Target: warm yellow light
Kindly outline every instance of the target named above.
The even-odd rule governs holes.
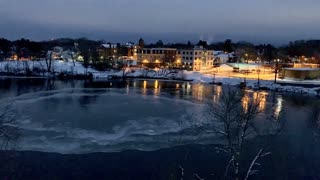
[[[150,62],[146,59],[142,61],[144,62],[142,63],[146,63]]]
[[[158,80],[156,80],[154,84],[154,88],[157,89],[159,85],[158,82]]]
[[[83,56],[79,55],[78,58],[79,61],[83,61],[84,60]]]
[[[154,61],[157,63],[160,63],[160,61],[158,60]]]
[[[144,81],[143,84],[143,88],[146,89],[147,87],[147,81]]]

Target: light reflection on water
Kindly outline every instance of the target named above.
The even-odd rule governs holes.
[[[30,118],[23,123],[28,123],[32,122],[32,118],[39,119],[35,127],[30,127],[30,129],[35,128],[46,130],[51,130],[46,126],[56,126],[55,121],[59,121],[60,125],[55,129],[62,130],[67,126],[66,131],[74,131],[70,125],[73,124],[77,130],[70,138],[64,137],[64,139],[68,139],[72,144],[75,135],[83,136],[87,134],[91,135],[80,140],[87,143],[88,139],[96,142],[89,142],[94,144],[98,142],[92,134],[96,134],[111,138],[118,137],[120,141],[126,142],[125,140],[142,145],[147,142],[150,143],[156,143],[163,140],[164,136],[172,138],[175,137],[171,133],[179,130],[179,121],[185,121],[186,113],[194,113],[198,116],[204,115],[200,107],[204,101],[210,99],[215,103],[219,102],[226,87],[199,83],[181,82],[170,82],[158,80],[143,80],[139,81],[132,81],[118,88],[116,83],[108,84],[106,89],[104,83],[97,89],[101,89],[98,94],[96,90],[88,89],[96,86],[92,84],[86,86],[87,90],[77,90],[83,88],[81,81],[77,81],[71,84],[58,81],[52,87],[57,90],[51,95],[31,94],[30,99],[26,98],[26,102],[32,102],[32,106],[27,105],[23,107],[22,112]],[[259,109],[266,113],[272,114],[278,119],[284,107],[292,106],[286,102],[290,97],[285,99],[283,95],[276,95],[271,92],[242,90],[236,89],[244,94],[241,102],[245,110],[250,101],[259,102]],[[17,84],[8,88],[8,94],[16,93],[16,95],[34,91],[47,91],[47,86],[42,89],[34,85],[24,85],[23,88]],[[122,134],[105,134],[104,126],[110,129],[108,133],[113,133],[114,129],[120,129]],[[117,119],[113,124],[105,125],[106,121],[110,121],[113,119]],[[38,141],[49,142],[51,137],[47,137]],[[63,88],[70,88],[69,92],[62,92]],[[101,138],[104,143],[110,141]],[[50,122],[46,122],[46,118],[50,118]],[[135,147],[135,145],[130,144],[130,147]],[[89,126],[92,129],[84,129]],[[54,137],[64,136],[60,134]],[[61,139],[54,139],[55,142]],[[88,122],[86,118],[91,118]],[[117,143],[115,140],[111,143]]]
[[[223,93],[223,86],[211,85],[200,83],[195,83],[191,85],[190,83],[184,83],[180,84],[176,84],[176,89],[180,89],[180,91],[185,92],[186,92],[185,95],[190,94],[194,100],[202,102],[212,97],[212,101],[215,103],[218,103]],[[265,91],[261,91],[245,90],[243,94],[242,101],[242,105],[244,109],[248,109],[248,103],[250,102],[254,102],[258,104],[259,106],[259,110],[263,112],[266,111],[267,107],[272,105],[268,104],[268,97],[272,95],[273,94]],[[273,107],[268,108],[270,109],[274,109],[273,113],[275,118],[278,118],[283,107],[283,98],[281,95],[277,96],[276,95],[276,99],[277,103],[273,105]],[[155,81],[155,87],[154,94],[159,95],[159,92],[156,87],[158,87],[158,81]]]
[[[210,98],[211,96],[214,103],[218,103],[222,95],[223,91],[223,87],[215,85],[209,85],[201,83],[196,83],[191,85],[190,83],[185,82],[183,83],[175,83],[175,89],[180,91],[187,95],[191,93],[193,99],[201,102]],[[270,94],[264,91],[259,91],[245,90],[242,99],[242,105],[244,109],[248,109],[248,103],[253,102],[258,103],[260,111],[264,111],[267,106],[267,99]],[[142,91],[142,95],[147,95],[149,89],[153,89],[152,93],[155,97],[161,95],[161,84],[164,83],[157,80],[151,81],[143,80]],[[275,104],[274,111],[274,115],[277,119],[282,109],[282,100],[283,102],[282,96],[277,96],[276,99],[277,103]],[[127,84],[127,91],[130,91],[130,88]],[[134,87],[136,86],[136,82],[134,82]]]
[[[246,91],[242,99],[242,105],[245,110],[247,110],[249,102],[252,102],[257,104],[258,106],[259,104],[259,111],[264,111],[266,109],[266,105],[267,97],[269,94],[267,92],[259,91]]]
[[[280,113],[282,111],[283,105],[283,100],[282,96],[278,96],[276,102],[277,100],[277,102],[274,109],[275,109],[274,112],[274,117],[277,119],[279,119]]]

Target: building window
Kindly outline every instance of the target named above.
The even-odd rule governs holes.
[[[178,54],[180,54],[180,51],[178,51]]]
[[[185,54],[184,50],[183,53],[184,54]]]

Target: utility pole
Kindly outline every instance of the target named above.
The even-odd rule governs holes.
[[[279,66],[278,68],[279,59],[277,59],[275,65],[275,74],[274,83],[277,83],[277,77]]]

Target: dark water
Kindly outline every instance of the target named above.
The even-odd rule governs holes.
[[[53,176],[56,172],[61,171],[72,172],[76,170],[79,174],[69,178],[85,177],[80,171],[88,168],[85,164],[91,162],[95,168],[103,167],[109,169],[105,171],[98,170],[96,178],[111,179],[129,179],[130,174],[133,179],[174,179],[179,177],[181,162],[188,172],[186,177],[193,178],[193,173],[198,173],[207,179],[215,179],[210,168],[217,174],[224,168],[226,160],[223,154],[217,154],[211,144],[220,144],[222,139],[214,135],[204,135],[191,130],[194,124],[194,119],[201,121],[206,114],[203,102],[208,99],[218,102],[221,95],[229,87],[156,80],[133,80],[125,83],[121,82],[56,81],[41,79],[6,79],[0,80],[0,99],[3,104],[9,104],[15,113],[16,125],[19,129],[20,136],[14,146],[16,150],[25,151],[36,151],[80,155],[66,155],[52,154],[49,159],[45,154],[21,153],[14,157],[16,164],[10,167],[16,169],[29,164],[30,168],[38,170],[37,174],[43,177],[44,173],[37,168],[44,165],[43,170],[53,169],[46,176],[69,179],[65,176]],[[319,144],[320,102],[319,98],[297,95],[287,95],[268,92],[260,92],[246,91],[247,96],[242,103],[244,107],[247,99],[260,97],[260,107],[263,113],[261,118],[277,117],[286,123],[280,135],[274,138],[265,137],[261,138],[252,138],[246,150],[248,160],[251,160],[260,147],[267,145],[267,149],[272,152],[271,156],[263,160],[260,175],[253,177],[259,179],[316,179],[320,173],[320,148]],[[35,158],[39,155],[40,162],[30,164],[31,159]],[[20,176],[32,176],[31,172],[21,172]],[[120,152],[112,153],[86,155],[95,152]],[[101,165],[102,161],[111,161],[114,166],[109,164]],[[87,172],[94,178],[94,168]],[[117,175],[108,173],[113,169],[117,169]],[[72,164],[73,160],[79,164],[78,168]],[[121,168],[129,176],[121,175]],[[121,161],[116,161],[114,156],[121,157]],[[101,157],[99,163],[92,163]],[[142,150],[142,152],[130,151],[125,150]],[[59,164],[60,168],[52,166]],[[201,145],[187,145],[189,144],[203,144]],[[63,164],[68,167],[64,169]]]

